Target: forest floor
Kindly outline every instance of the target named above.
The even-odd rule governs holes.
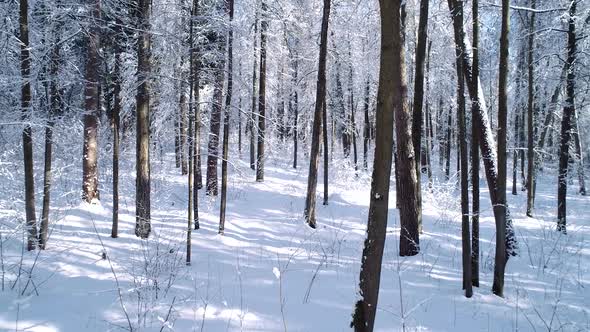
[[[199,194],[200,229],[192,233],[192,265],[185,267],[187,182],[175,167],[172,154],[156,158],[152,164],[152,235],[146,242],[134,236],[134,163],[122,163],[119,239],[110,238],[112,201],[108,160],[103,161],[100,204],[79,203],[79,169],[57,161],[51,231],[47,251],[23,252],[23,229],[19,226],[24,214],[17,163],[0,173],[0,224],[2,232],[2,291],[0,295],[0,331],[112,331],[123,330],[166,331],[347,331],[358,290],[358,278],[369,204],[370,174],[361,170],[356,178],[354,170],[341,161],[331,168],[329,205],[323,206],[318,198],[318,229],[310,229],[302,219],[308,162],[300,159],[300,168],[292,169],[288,151],[276,151],[266,160],[265,181],[258,184],[244,159],[231,163],[225,235],[218,235],[219,199]],[[491,294],[495,229],[487,189],[482,190],[480,273],[481,284],[470,300],[464,297],[461,287],[461,248],[460,199],[456,180],[435,182],[432,192],[424,190],[424,233],[420,236],[421,254],[403,258],[398,257],[399,222],[397,209],[390,209],[376,326],[378,331],[590,331],[590,197],[575,195],[576,183],[569,186],[567,236],[555,231],[556,197],[555,175],[540,174],[535,219],[524,216],[526,193],[519,190],[517,196],[508,195],[521,255],[511,258],[507,265],[505,299]],[[41,179],[37,180],[37,204],[41,204]],[[132,148],[121,159],[134,161]],[[322,195],[321,174],[317,196]],[[482,179],[481,188],[488,188]]]

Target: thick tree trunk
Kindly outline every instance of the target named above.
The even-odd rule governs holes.
[[[316,87],[316,97],[313,121],[309,171],[304,214],[306,221],[310,227],[315,228],[316,224],[315,214],[316,202],[317,174],[318,173],[319,159],[320,131],[322,123],[322,115],[326,97],[326,71],[327,43],[330,8],[331,3],[330,0],[324,0],[324,4],[320,37],[320,44],[318,68],[318,75]],[[323,153],[327,155],[327,150]]]
[[[558,211],[557,230],[565,234],[566,232],[566,221],[567,211],[566,206],[567,186],[567,182],[569,158],[569,153],[572,125],[572,119],[575,115],[575,81],[576,43],[576,37],[575,24],[577,1],[572,1],[569,10],[568,39],[568,55],[566,65],[567,76],[566,83],[566,97],[561,124],[561,135],[559,159],[558,184],[558,198],[557,196]]]
[[[100,32],[100,27],[97,25],[101,17],[100,1],[95,1],[91,10],[93,22],[89,31],[88,40],[88,51],[85,72],[85,85],[84,92],[85,100],[84,104],[85,110],[83,119],[84,127],[83,163],[83,181],[82,196],[83,200],[89,203],[99,199],[98,184],[98,144],[97,140],[98,134],[99,94],[99,74],[98,70],[99,66]]]
[[[229,28],[227,44],[228,54],[227,58],[228,63],[227,70],[227,89],[224,113],[223,145],[222,151],[223,155],[222,164],[222,185],[221,192],[220,213],[219,234],[224,234],[227,199],[228,164],[229,148],[229,137],[230,115],[231,105],[232,101],[233,83],[233,32],[234,0],[228,0],[227,4],[229,17]]]
[[[260,61],[260,78],[258,100],[258,136],[257,147],[256,170],[256,182],[264,182],[265,137],[266,135],[265,131],[266,123],[266,74],[267,66],[266,62],[267,52],[267,33],[269,21],[269,17],[267,11],[267,5],[265,0],[262,0],[262,4],[261,9],[263,17],[261,21],[261,31],[260,36],[261,40]]]
[[[219,156],[219,145],[220,131],[221,115],[223,103],[224,67],[223,60],[215,69],[215,79],[213,95],[213,103],[211,113],[207,161],[206,184],[206,195],[217,196],[218,192],[218,177],[217,168]]]
[[[138,6],[139,22],[139,27],[137,49],[138,55],[138,67],[137,72],[138,86],[136,98],[137,115],[136,126],[136,222],[135,232],[136,236],[147,239],[151,231],[150,182],[150,125],[151,57],[150,26],[150,10],[151,0],[139,0]]]
[[[367,227],[367,233],[361,258],[361,268],[359,280],[360,297],[355,306],[351,324],[356,332],[369,332],[373,331],[378,302],[380,279],[388,216],[390,183],[392,160],[393,132],[394,112],[402,105],[394,105],[395,102],[400,102],[402,97],[403,59],[403,46],[401,38],[400,15],[400,1],[380,0],[381,30],[381,50],[378,94],[377,99],[375,153],[371,185],[370,202]]]

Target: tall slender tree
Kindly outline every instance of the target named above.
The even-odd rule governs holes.
[[[266,114],[266,90],[267,50],[267,33],[269,22],[266,0],[262,0],[261,9],[261,15],[260,50],[260,67],[259,74],[260,78],[259,82],[258,105],[258,136],[257,147],[256,170],[256,181],[260,182],[264,181],[265,142]]]
[[[316,217],[315,215],[316,201],[317,177],[319,162],[320,131],[322,123],[322,116],[326,95],[326,69],[327,47],[328,29],[331,1],[329,0],[323,0],[323,11],[320,38],[320,43],[318,67],[318,74],[316,88],[316,95],[312,131],[312,137],[308,178],[305,206],[304,214],[306,221],[310,227],[316,228]],[[327,150],[323,153],[328,154]]]
[[[229,149],[229,136],[230,116],[233,88],[233,26],[234,9],[234,0],[227,0],[227,8],[229,19],[229,29],[227,43],[227,59],[228,63],[227,68],[227,87],[224,117],[222,159],[222,183],[221,192],[220,213],[219,234],[224,234],[226,213],[227,197],[228,165]]]
[[[424,91],[424,66],[426,58],[427,37],[428,27],[429,0],[420,0],[420,13],[418,31],[418,40],[416,48],[415,65],[414,90],[413,101],[412,130],[412,139],[413,143],[417,178],[417,186],[420,190],[421,184],[420,167],[421,167],[422,143],[422,135]],[[422,195],[419,189],[416,194],[417,200],[418,213],[422,214]],[[420,232],[422,229],[422,223],[420,222],[419,226]],[[421,221],[421,217],[418,219]]]
[[[150,26],[151,0],[138,0],[138,32],[137,55],[138,60],[137,75],[138,85],[136,97],[136,207],[136,221],[135,232],[136,236],[147,239],[151,231],[150,174],[150,127],[151,57]]]
[[[508,71],[509,49],[509,34],[510,0],[502,0],[502,19],[500,43],[499,77],[498,90],[498,125],[497,129],[498,147],[497,161],[498,169],[498,177],[496,190],[497,200],[492,209],[497,210],[496,217],[496,246],[494,270],[494,274],[493,293],[499,296],[503,296],[504,280],[504,272],[507,258],[505,245],[506,237],[506,194],[507,154],[506,150],[507,140],[507,110],[508,106],[507,87]]]
[[[570,152],[569,154],[572,126],[572,119],[575,114],[575,69],[577,48],[576,33],[576,18],[577,0],[571,2],[569,9],[567,54],[566,67],[566,98],[561,123],[561,134],[559,154],[558,187],[558,193],[557,202],[558,206],[557,225],[557,230],[565,234],[567,221],[566,223],[567,212],[566,205],[568,168]]]
[[[527,201],[526,212],[527,216],[532,217],[534,205],[535,171],[534,133],[534,122],[535,124],[534,113],[535,104],[534,95],[534,46],[535,22],[536,18],[535,14],[536,6],[536,0],[530,0],[531,10],[528,34],[528,42],[527,63],[528,71],[527,116]]]
[[[29,4],[27,0],[20,0],[19,5],[19,27],[20,49],[21,96],[21,105],[22,119],[25,124],[23,131],[23,157],[25,169],[25,208],[26,226],[28,231],[27,244],[27,248],[29,251],[37,248],[37,218],[35,212],[35,181],[33,167],[33,131],[28,121],[30,119],[32,111],[31,106],[31,58],[29,40]]]

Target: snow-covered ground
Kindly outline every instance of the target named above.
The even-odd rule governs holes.
[[[110,173],[107,158],[101,161],[101,203],[94,205],[81,204],[79,200],[79,168],[57,160],[51,233],[47,250],[40,252],[22,252],[22,229],[15,229],[23,218],[22,189],[18,162],[4,164],[0,173],[0,224],[2,232],[2,257],[3,289],[0,293],[0,331],[113,331],[129,329],[150,331],[347,331],[358,288],[358,276],[368,208],[370,174],[362,171],[356,179],[352,169],[337,162],[331,171],[330,204],[318,206],[318,228],[312,231],[302,219],[308,162],[302,158],[299,169],[291,169],[290,151],[275,151],[267,160],[264,183],[257,183],[245,160],[231,162],[225,236],[217,235],[219,199],[205,196],[202,190],[199,199],[201,229],[192,233],[192,266],[185,266],[186,238],[186,179],[174,166],[172,155],[154,156],[152,167],[152,235],[144,242],[134,236],[134,185],[133,164],[123,163],[119,239],[110,238],[111,214]],[[416,257],[398,258],[398,213],[391,207],[376,326],[378,331],[488,331],[590,331],[590,198],[575,195],[575,184],[571,185],[568,200],[568,236],[555,232],[556,194],[555,175],[542,174],[538,188],[535,219],[524,217],[525,192],[508,196],[520,247],[520,255],[510,259],[507,266],[505,299],[491,295],[494,245],[494,225],[487,191],[482,192],[480,288],[475,288],[473,299],[464,298],[461,288],[461,259],[459,193],[454,183],[436,182],[432,193],[424,191],[424,232],[421,236],[421,253]],[[122,156],[123,160],[134,160],[132,148]],[[21,156],[16,148],[12,161]]]

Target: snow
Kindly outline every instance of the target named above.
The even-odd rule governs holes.
[[[313,230],[306,225],[302,214],[306,187],[307,161],[300,160],[301,169],[292,169],[290,160],[281,158],[292,154],[277,152],[266,161],[265,181],[258,184],[247,162],[235,160],[231,163],[225,236],[217,235],[219,199],[199,194],[200,229],[192,233],[192,265],[185,266],[186,180],[174,166],[173,155],[155,156],[152,166],[152,200],[153,232],[147,241],[134,236],[134,168],[132,163],[122,163],[119,239],[110,238],[111,198],[107,158],[102,159],[101,201],[96,204],[79,203],[77,188],[79,177],[77,168],[68,168],[56,161],[56,168],[65,172],[56,179],[50,236],[47,251],[22,253],[22,230],[14,231],[24,211],[22,202],[12,196],[21,187],[4,191],[0,199],[0,218],[6,289],[0,293],[0,330],[55,331],[117,331],[132,328],[143,331],[274,331],[347,331],[358,290],[358,280],[370,195],[370,172],[362,172],[355,178],[353,168],[337,160],[331,165],[329,206],[317,205],[317,229]],[[376,324],[376,331],[402,331],[402,323],[408,331],[539,331],[548,330],[577,331],[590,330],[590,231],[586,214],[590,209],[590,198],[575,195],[573,185],[568,200],[568,236],[555,232],[556,189],[554,173],[541,174],[537,190],[536,218],[525,217],[525,194],[508,195],[517,235],[522,247],[520,256],[511,258],[507,265],[505,299],[492,295],[494,222],[487,192],[482,190],[480,285],[471,299],[464,298],[461,288],[461,252],[459,194],[455,183],[435,182],[433,192],[424,191],[424,232],[421,236],[421,253],[413,258],[397,256],[399,232],[397,211],[391,207],[384,257]],[[6,181],[15,174],[1,173],[0,181]],[[122,160],[133,160],[132,151],[127,151]],[[392,190],[390,206],[394,206],[395,194]]]

